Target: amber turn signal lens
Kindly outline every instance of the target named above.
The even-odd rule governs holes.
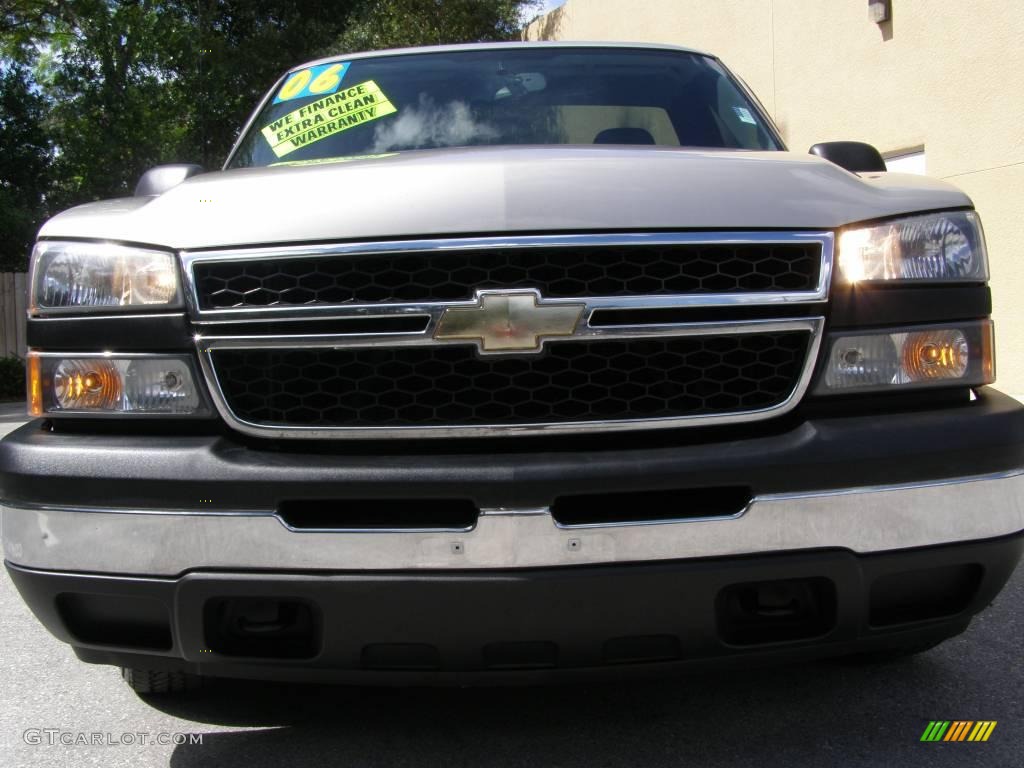
[[[58,406],[63,410],[78,410],[89,409],[110,410],[116,407],[122,393],[122,384],[120,372],[111,360],[101,358],[67,360],[60,362],[53,376],[53,393]]]
[[[841,333],[833,335],[824,373],[817,385],[817,394],[833,394],[915,387],[956,386],[975,386],[993,383],[995,376],[993,329],[990,319],[961,323],[951,327],[934,326],[859,333]]]
[[[964,375],[969,365],[970,349],[964,334],[958,330],[942,330],[938,331],[908,334],[903,347],[902,362],[903,369],[910,380],[919,381],[934,379],[959,379]]]
[[[146,355],[80,354],[70,357],[32,351],[28,356],[30,414],[38,416],[105,414],[208,416],[211,412],[200,386],[191,357],[187,355]]]
[[[40,416],[44,414],[43,399],[43,395],[41,371],[41,362],[39,357],[30,355],[27,360],[27,387],[28,415],[35,416]]]

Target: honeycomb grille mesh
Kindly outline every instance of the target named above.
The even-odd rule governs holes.
[[[208,310],[252,307],[324,304],[456,301],[470,299],[479,288],[537,288],[546,297],[620,296],[813,290],[817,285],[821,254],[820,243],[772,244],[709,244],[546,247],[440,252],[424,252],[196,263],[193,268],[200,308]]]
[[[228,405],[238,418],[255,424],[318,427],[464,426],[664,418],[748,411],[780,405],[795,390],[807,353],[809,334],[800,330],[732,336],[685,337],[549,343],[542,355],[479,356],[474,347],[459,345],[378,348],[217,350],[212,362]]]

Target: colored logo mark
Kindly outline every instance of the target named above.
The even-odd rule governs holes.
[[[274,105],[284,101],[315,96],[321,96],[336,92],[350,65],[348,61],[311,67],[291,74],[286,80],[273,101]]]
[[[961,742],[966,741],[977,742],[988,741],[998,721],[930,721],[920,739],[923,742]]]

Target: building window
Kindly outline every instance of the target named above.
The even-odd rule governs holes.
[[[884,154],[887,170],[891,172],[908,173],[922,175],[926,175],[926,156],[923,146],[909,150],[901,150]]]

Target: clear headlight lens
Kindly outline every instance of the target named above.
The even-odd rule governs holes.
[[[31,415],[80,414],[122,414],[196,416],[208,415],[209,411],[198,385],[191,359],[186,355],[166,356],[70,355],[66,356],[30,352],[28,358],[28,387],[29,411]]]
[[[903,331],[861,332],[833,335],[824,373],[817,384],[817,394],[839,394],[913,387],[917,388],[954,385],[973,386],[993,383],[995,376],[993,326],[989,319],[946,326],[933,326]]]
[[[905,218],[867,227],[847,230],[841,234],[839,242],[839,272],[847,282],[882,281],[983,282],[989,277],[986,247],[979,218],[974,211],[952,211]]]
[[[181,296],[174,253],[162,251],[92,242],[39,241],[33,251],[30,307],[33,313],[131,308],[138,309],[181,306]]]

